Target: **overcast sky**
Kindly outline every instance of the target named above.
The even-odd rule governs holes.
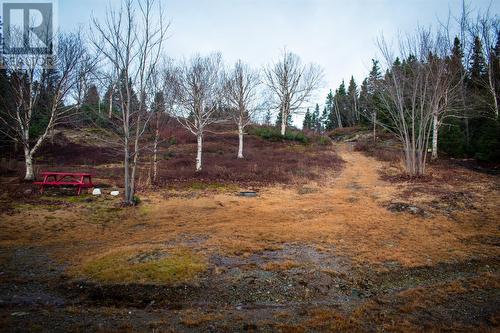
[[[207,53],[220,50],[226,62],[231,63],[240,58],[256,67],[268,64],[278,57],[284,47],[300,56],[304,61],[317,63],[325,69],[325,87],[319,92],[317,100],[321,105],[329,88],[335,89],[342,79],[348,80],[352,74],[358,83],[367,75],[371,65],[371,59],[377,55],[375,40],[382,33],[390,39],[400,32],[411,31],[419,25],[425,26],[437,23],[438,19],[446,20],[450,13],[457,16],[460,12],[462,0],[160,0],[171,23],[170,38],[167,42],[166,53],[173,57],[188,57],[195,53]],[[107,5],[119,7],[121,0],[59,0],[59,25],[64,30],[71,30],[80,25],[88,27],[90,16],[102,17]],[[500,0],[471,0],[470,4],[473,8],[483,10],[491,6],[491,13],[500,14]]]

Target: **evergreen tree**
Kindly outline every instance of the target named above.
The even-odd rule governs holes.
[[[97,106],[99,103],[100,99],[97,87],[93,84],[87,89],[87,90],[84,95],[83,104],[91,106]]]
[[[468,130],[468,116],[464,96],[461,96],[449,106],[451,109],[460,110],[460,114],[457,114],[463,118],[445,118],[441,127],[438,132],[439,141],[438,142],[438,150],[455,157],[463,157],[465,154],[468,140],[467,136]],[[463,77],[466,71],[463,62],[463,55],[462,46],[459,38],[455,37],[453,41],[453,46],[450,55],[447,60],[447,64],[450,73],[454,73],[454,77],[452,79],[452,85],[456,86],[461,85],[460,91],[461,95],[465,94],[465,89],[463,85]]]
[[[0,66],[0,119],[4,119],[10,123],[14,121],[9,115],[8,117],[8,111],[14,107],[13,98],[13,93],[11,89],[10,80],[6,69]],[[9,143],[13,140],[10,138],[15,136],[13,132],[10,130],[12,126],[3,126],[7,124],[2,124],[2,129],[4,130],[0,130],[0,149],[3,150],[4,143]]]
[[[303,123],[303,128],[304,130],[308,130],[311,129],[311,114],[309,110],[309,108],[307,108],[307,111],[306,111]]]
[[[336,119],[334,109],[334,104],[335,104],[334,100],[334,96],[331,89],[327,95],[325,105],[326,112],[328,113],[328,117],[326,121],[325,122],[325,129],[327,130],[331,130],[335,128],[336,121],[334,120]]]
[[[265,114],[264,119],[264,125],[269,126],[271,125],[271,120],[272,116],[271,109],[270,111],[269,108]]]
[[[81,110],[81,115],[75,120],[81,123],[79,125],[94,123],[101,127],[105,127],[108,125],[100,113],[100,98],[98,90],[96,86],[92,84],[89,88],[85,91],[80,110]]]
[[[457,73],[457,80],[460,79],[461,74],[465,72],[465,70],[462,62],[463,60],[463,55],[462,46],[460,41],[458,37],[455,37],[454,40],[453,46],[449,60],[449,65],[451,68],[451,72],[453,73]]]
[[[439,135],[440,139],[438,143],[439,150],[444,152],[449,155],[456,157],[464,157],[466,149],[465,145],[466,143],[464,134],[461,129],[459,120],[455,118],[452,118],[448,121],[441,127],[439,131]]]
[[[479,88],[483,83],[485,79],[486,71],[486,63],[485,58],[483,52],[482,43],[479,37],[475,35],[474,39],[474,43],[470,62],[469,75],[471,86],[475,88]]]
[[[161,91],[160,91],[155,94],[153,103],[152,104],[150,110],[151,108],[151,112],[158,114],[165,114],[166,109],[164,93]]]
[[[139,101],[137,96],[133,88],[132,82],[130,78],[126,78],[125,73],[121,72],[118,78],[118,82],[109,85],[104,96],[105,105],[108,109],[109,117],[111,117],[112,113],[128,103],[128,101],[121,101],[120,96],[127,96],[126,92],[127,86],[131,91],[131,95],[130,106],[131,110],[136,111],[139,105]],[[122,93],[120,95],[120,89]]]
[[[282,114],[283,113],[279,112],[276,119],[275,126],[280,127],[281,127],[281,124]],[[290,113],[287,118],[287,127],[292,125],[292,116]]]
[[[316,104],[315,109],[313,113],[312,120],[313,118],[312,126],[314,131],[316,132],[320,132],[321,130],[321,122],[319,106],[320,105]]]
[[[372,68],[369,74],[367,82],[367,112],[366,116],[372,122],[373,128],[373,138],[375,141],[376,135],[376,125],[378,116],[377,116],[381,108],[380,102],[379,91],[379,83],[382,79],[380,68],[377,60],[372,59]],[[400,66],[399,58],[396,59],[394,66]]]
[[[369,114],[369,99],[370,99],[368,91],[368,78],[365,78],[362,82],[360,89],[359,98],[359,111],[361,115],[365,115],[364,116],[359,118],[361,123],[366,123],[367,117],[365,116]]]
[[[372,68],[369,74],[367,83],[368,85],[368,94],[372,95],[373,96],[376,92],[377,88],[377,84],[382,78],[378,60],[372,59]],[[399,62],[399,58],[396,58],[396,62]]]
[[[49,119],[52,107],[55,107],[53,103],[57,87],[55,86],[58,79],[58,75],[57,70],[50,68],[43,70],[40,80],[40,82],[36,82],[34,89],[33,89],[39,96],[36,103],[37,112],[34,113],[31,121],[30,136],[33,137],[38,137],[44,132],[49,123]],[[22,74],[26,76],[26,73]]]
[[[337,127],[343,127],[347,120],[349,111],[349,102],[346,89],[344,80],[343,79],[338,89],[336,90],[334,102],[335,102],[334,107],[337,112]]]
[[[352,75],[351,77],[347,92],[349,109],[348,110],[347,121],[350,126],[352,126],[356,124],[359,120],[358,105],[358,91],[356,83]]]
[[[320,121],[321,123],[321,130],[322,132],[325,131],[328,123],[328,112],[326,107],[324,107],[323,110]]]

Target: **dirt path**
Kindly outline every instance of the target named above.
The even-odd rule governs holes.
[[[262,189],[258,198],[244,198],[225,193],[186,199],[173,197],[166,201],[161,197],[151,197],[146,219],[154,222],[149,227],[131,234],[122,244],[126,246],[135,241],[139,243],[145,240],[158,243],[173,242],[180,244],[187,241],[189,246],[198,245],[202,250],[227,254],[249,254],[267,249],[278,248],[283,244],[290,243],[306,244],[319,250],[334,251],[337,256],[348,257],[360,264],[367,263],[380,265],[395,261],[408,266],[422,265],[467,255],[460,238],[464,232],[474,232],[474,228],[460,226],[445,216],[436,215],[430,218],[404,213],[396,214],[386,209],[386,205],[393,200],[398,200],[396,186],[380,180],[378,172],[385,164],[351,150],[348,145],[341,145],[338,150],[346,163],[340,175],[329,176],[325,181],[300,187],[277,187]],[[124,228],[131,227],[124,223]]]

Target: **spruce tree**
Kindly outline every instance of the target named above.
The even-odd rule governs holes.
[[[452,85],[456,86],[460,86],[460,96],[449,108],[453,110],[460,110],[459,118],[448,118],[443,120],[442,128],[439,129],[439,135],[438,150],[454,157],[463,157],[465,153],[468,142],[468,116],[468,108],[465,107],[466,100],[465,95],[465,87],[463,86],[464,80],[465,68],[463,64],[463,55],[462,46],[459,38],[455,37],[453,41],[453,46],[450,55],[446,61],[450,73],[454,73],[454,77],[452,79]]]
[[[326,130],[328,122],[328,112],[326,106],[325,106],[322,113],[320,123],[321,121],[321,131],[324,132]]]
[[[485,58],[483,52],[482,43],[479,37],[475,35],[474,42],[470,64],[469,73],[470,82],[472,87],[476,88],[480,88],[485,80],[486,70],[486,63]]]
[[[337,119],[336,119],[338,128],[339,127],[343,127],[346,122],[348,115],[349,103],[346,89],[344,80],[343,79],[339,87],[336,91],[335,96],[335,103],[334,105],[337,110]]]
[[[99,103],[99,95],[97,87],[93,84],[86,90],[83,102],[84,105],[93,106],[97,106]]]
[[[367,119],[368,121],[367,115],[369,114],[368,110],[369,108],[369,104],[368,83],[368,78],[365,78],[362,82],[360,89],[359,98],[359,111],[361,116],[362,114],[362,117],[360,117],[360,122],[366,124]]]
[[[348,99],[348,104],[349,106],[347,120],[350,126],[352,126],[356,124],[359,120],[358,105],[358,91],[357,86],[353,77],[352,75],[349,84],[347,93]]]
[[[281,124],[282,114],[283,113],[279,112],[276,119],[275,126],[280,127],[281,127]],[[287,118],[287,127],[292,125],[292,116],[290,113]]]
[[[373,126],[373,139],[375,142],[376,136],[376,131],[377,115],[379,112],[380,104],[379,93],[378,89],[379,83],[382,79],[380,68],[377,60],[372,59],[372,68],[369,74],[367,82],[367,95],[368,99],[367,104],[367,114]],[[396,58],[396,62],[395,66],[399,66],[399,58]]]
[[[312,119],[313,119],[312,123],[312,127],[315,132],[320,132],[321,130],[321,123],[319,106],[320,105],[316,104],[315,109],[313,113]]]
[[[9,122],[9,125],[15,120],[8,116],[8,111],[15,107],[13,101],[14,100],[12,88],[11,88],[9,76],[5,68],[0,66],[0,119],[4,119],[4,120]],[[11,129],[13,126],[3,126],[3,130],[0,130],[0,149],[4,150],[4,144],[12,141],[11,137],[15,136],[14,135]],[[18,146],[14,142],[15,150],[17,150]]]
[[[368,82],[368,93],[372,95],[376,92],[377,87],[377,83],[382,79],[381,73],[378,60],[372,59],[372,68],[369,74],[367,84]],[[399,61],[399,58],[397,58],[396,61]]]
[[[336,124],[335,120],[334,101],[334,96],[331,89],[327,95],[325,105],[326,112],[328,113],[328,117],[326,121],[325,122],[325,129],[327,130],[331,130],[335,128],[335,124]]]
[[[307,111],[306,111],[303,123],[303,130],[309,130],[311,127],[311,114],[309,110],[309,108],[307,108]]]
[[[272,115],[271,110],[267,110],[267,111],[264,117],[264,125],[269,126],[271,125],[271,121]]]

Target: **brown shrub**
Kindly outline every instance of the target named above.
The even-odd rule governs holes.
[[[236,183],[250,186],[280,183],[290,183],[307,179],[319,179],[325,169],[340,170],[343,161],[337,156],[331,148],[320,142],[306,145],[291,141],[271,142],[252,135],[245,135],[244,159],[237,159],[238,135],[231,124],[217,124],[208,130],[204,139],[203,156],[203,172],[195,173],[196,138],[174,121],[170,121],[162,132],[162,143],[159,154],[159,179],[156,186],[189,186],[191,182],[216,183]],[[120,186],[123,175],[122,166],[122,152],[115,148],[89,145],[72,142],[61,133],[53,145],[49,140],[40,150],[36,158],[36,173],[43,171],[55,171],[88,172],[93,174],[96,184],[101,187]],[[150,183],[152,153],[149,147],[141,151],[141,160],[137,174],[140,180],[137,185],[139,190]],[[17,170],[10,171],[22,178],[24,164],[17,162]]]
[[[343,161],[333,152],[331,147],[320,144],[305,145],[291,142],[272,142],[250,135],[245,136],[244,143],[244,159],[237,159],[238,138],[236,133],[220,130],[218,134],[210,133],[206,136],[203,151],[203,172],[195,173],[196,143],[176,144],[169,149],[169,157],[163,159],[160,163],[160,175],[159,186],[188,184],[192,181],[214,183],[233,183],[244,184],[252,186],[279,183],[290,183],[302,179],[319,179],[322,175],[318,170],[340,170]]]
[[[354,150],[363,152],[369,156],[376,158],[378,160],[388,162],[399,162],[402,158],[402,153],[401,149],[395,147],[389,144],[385,144],[378,142],[374,142],[369,139],[363,139],[358,141],[357,141],[354,147]]]

